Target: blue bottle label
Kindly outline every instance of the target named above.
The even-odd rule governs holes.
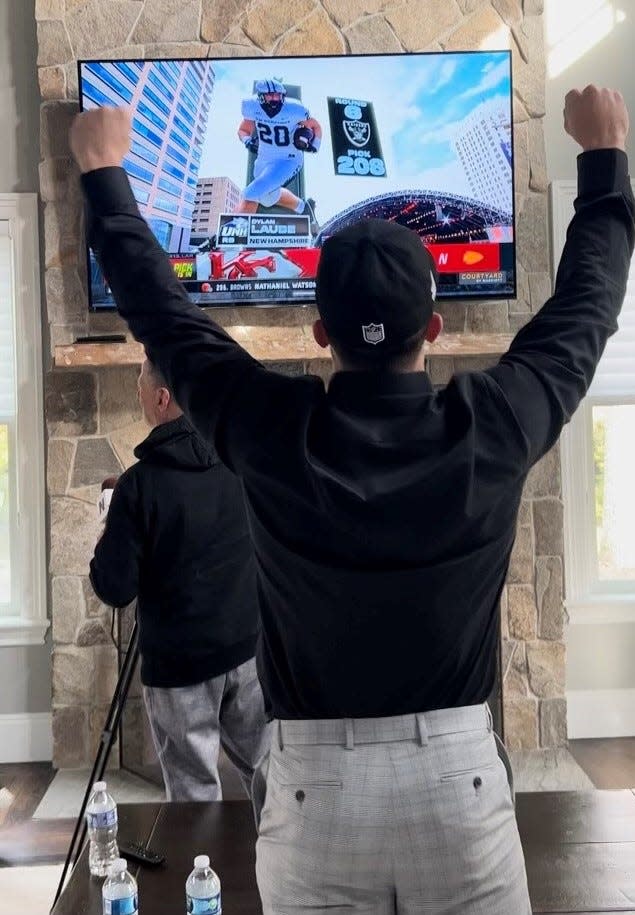
[[[110,900],[104,898],[103,915],[138,915],[138,897],[136,893],[134,896]]]
[[[117,824],[117,808],[99,813],[87,813],[88,827],[92,829],[108,828]]]
[[[188,915],[221,915],[222,911],[220,893],[211,897],[205,898],[194,898],[187,895],[187,911]]]

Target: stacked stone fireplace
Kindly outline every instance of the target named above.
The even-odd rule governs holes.
[[[46,298],[51,347],[72,343],[78,334],[125,330],[114,315],[88,315],[79,185],[69,155],[66,131],[77,108],[77,58],[199,57],[334,54],[511,47],[513,53],[518,274],[518,298],[508,301],[447,304],[442,308],[448,333],[509,334],[520,328],[542,304],[550,291],[547,233],[547,186],[543,134],[545,62],[541,0],[197,0],[36,0],[39,51],[38,74],[41,96],[41,193],[44,206],[44,258]],[[116,650],[110,638],[110,612],[93,596],[86,573],[99,530],[95,507],[103,477],[118,474],[134,460],[132,449],[147,433],[136,402],[135,365],[89,365],[81,368],[49,370],[46,380],[46,417],[48,436],[49,562],[53,644],[53,693],[54,765],[63,767],[87,765],[92,761],[117,676]],[[531,473],[522,502],[515,549],[502,603],[502,677],[504,732],[508,745],[513,749],[561,746],[566,740],[563,623],[563,531],[559,455],[557,447]],[[313,308],[224,310],[214,314],[221,324],[276,329],[282,361],[275,366],[280,371],[328,373],[325,362],[308,362],[292,351],[293,331],[313,322]],[[491,359],[430,355],[429,368],[434,381],[445,382],[453,372],[489,364]],[[130,730],[143,733],[141,700],[135,688],[128,709]]]

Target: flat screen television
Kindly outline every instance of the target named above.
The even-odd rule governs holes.
[[[315,300],[315,278],[322,243],[330,234],[362,218],[377,217],[393,220],[415,229],[434,257],[439,270],[438,297],[485,298],[513,297],[516,291],[514,220],[511,54],[507,51],[464,52],[293,58],[116,60],[78,62],[81,108],[124,104],[132,109],[132,144],[124,163],[140,210],[171,259],[174,270],[193,301],[202,306],[303,304]],[[113,307],[113,298],[93,255],[89,251],[91,307],[96,310]]]

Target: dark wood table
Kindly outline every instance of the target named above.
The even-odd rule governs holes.
[[[589,915],[618,912],[624,915],[635,915],[635,793],[629,790],[617,791],[596,791],[585,792],[548,792],[533,794],[519,794],[517,798],[517,818],[524,849],[533,913],[583,913]]]
[[[251,805],[245,801],[225,801],[213,803],[177,803],[120,805],[119,810],[119,833],[122,840],[141,841],[165,855],[165,864],[157,868],[139,867],[130,862],[130,869],[138,883],[140,912],[146,915],[170,915],[185,912],[185,882],[193,867],[194,855],[207,854],[221,880],[223,915],[262,915],[255,879],[255,827]],[[89,877],[86,848],[53,911],[54,915],[102,915],[101,889],[103,880]]]
[[[624,915],[635,915],[635,794],[631,791],[594,791],[590,792],[552,792],[517,795],[517,814],[525,855],[534,915],[600,915],[618,912]],[[144,841],[167,856],[165,865],[158,869],[131,867],[139,884],[140,911],[146,915],[173,915],[184,910],[184,885],[196,854],[208,854],[222,881],[223,915],[262,915],[255,879],[255,832],[250,805],[240,800],[219,803],[122,805],[120,809],[120,833],[123,838]],[[101,881],[89,878],[86,851],[84,851],[52,915],[101,915]]]

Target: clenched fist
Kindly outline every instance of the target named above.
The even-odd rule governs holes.
[[[618,148],[624,150],[629,129],[629,115],[622,96],[618,91],[589,85],[581,93],[578,89],[570,91],[565,98],[564,117],[565,130],[585,151],[604,148]]]
[[[74,157],[82,173],[109,166],[120,166],[130,147],[131,117],[129,109],[112,107],[101,107],[78,114],[73,121],[70,131],[70,146]]]

